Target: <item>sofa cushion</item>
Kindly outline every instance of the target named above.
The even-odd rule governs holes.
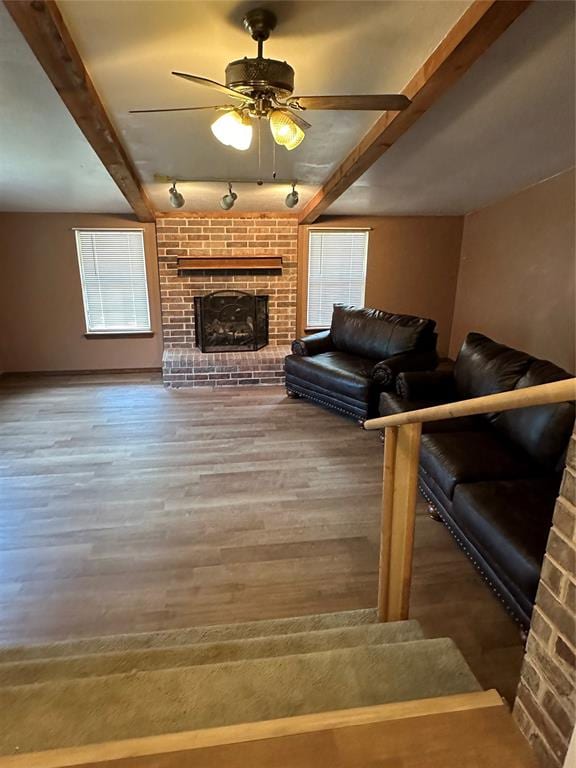
[[[529,477],[540,474],[538,466],[524,453],[513,444],[494,430],[490,429],[485,431],[466,432],[433,433],[423,435],[420,458],[422,469],[433,478],[448,498],[452,498],[455,486],[461,483],[468,483],[486,480],[499,480]]]
[[[498,343],[479,333],[468,333],[459,353],[454,368],[454,375],[457,393],[461,399],[483,396],[510,390],[514,388],[519,380],[526,372],[534,360],[531,356]]]
[[[423,423],[422,428],[423,434],[438,432],[456,432],[485,430],[489,428],[485,420],[475,417],[463,417],[454,419],[444,419],[439,421]],[[379,402],[379,415],[384,416],[393,415],[430,407],[435,404],[428,401],[408,401],[397,395],[388,392],[384,392],[380,395]]]
[[[565,402],[517,409],[500,413],[494,420],[494,426],[525,451],[538,463],[549,469],[557,468],[566,450],[574,426],[575,412],[574,403]],[[535,359],[528,370],[517,383],[515,389],[519,389],[571,378],[569,373],[547,361]]]
[[[538,583],[541,565],[545,550],[559,484],[559,475],[545,478],[531,478],[507,481],[485,482],[458,485],[455,491],[452,514],[457,524],[474,545],[478,548],[495,571],[511,580],[530,601],[534,600]]]
[[[384,360],[388,357],[417,349],[434,348],[434,321],[417,317],[390,313],[375,309],[364,308],[362,309],[336,304],[333,313],[331,329],[331,337],[335,347],[342,352],[378,361]]]
[[[285,370],[287,375],[292,375],[328,390],[341,393],[357,400],[368,400],[373,383],[371,377],[373,366],[373,361],[338,351],[331,351],[309,357],[296,355],[290,355],[285,358]]]

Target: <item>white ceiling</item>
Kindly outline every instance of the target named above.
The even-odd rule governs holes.
[[[575,165],[575,4],[565,0],[534,3],[443,98],[406,133],[377,163],[331,206],[329,214],[405,215],[410,214],[462,214],[483,207]]]
[[[168,210],[166,184],[153,184],[154,173],[189,179],[258,179],[257,142],[247,154],[222,146],[212,137],[209,125],[217,116],[212,112],[130,116],[129,109],[219,104],[226,102],[226,97],[171,76],[171,70],[183,70],[223,82],[225,65],[233,59],[256,55],[256,46],[240,23],[245,11],[259,2],[174,2],[170,0],[110,3],[105,0],[62,0],[59,4],[67,24],[104,103],[129,150],[157,208]],[[296,95],[396,92],[405,84],[470,3],[432,0],[356,1],[306,0],[264,3],[278,12],[278,26],[265,48],[265,56],[287,60],[296,70]],[[378,113],[313,112],[308,119],[313,125],[301,146],[292,152],[277,148],[277,169],[280,180],[299,179],[302,205],[376,120]],[[288,186],[236,187],[240,195],[234,210],[283,210]],[[214,209],[226,189],[223,183],[181,185],[190,210]],[[272,162],[269,129],[263,124],[263,177],[271,180]]]
[[[132,212],[130,207],[106,171],[70,115],[4,7],[0,3],[0,211]]]
[[[566,0],[537,0],[456,85],[349,190],[329,210],[329,214],[457,214],[476,209],[574,165],[574,4]],[[59,6],[102,99],[159,210],[168,210],[166,184],[154,183],[154,173],[202,181],[181,185],[189,210],[215,210],[226,185],[211,179],[255,180],[259,176],[256,148],[244,154],[218,144],[209,131],[213,112],[137,116],[128,114],[130,108],[222,104],[218,94],[170,76],[171,69],[179,69],[223,81],[226,62],[255,52],[255,45],[240,24],[243,12],[259,2],[175,0],[59,0]],[[296,93],[302,95],[399,91],[470,3],[453,0],[335,0],[266,1],[277,13],[280,22],[265,50],[266,56],[288,60],[296,70]],[[129,212],[129,207],[70,116],[7,13],[0,4],[0,210]],[[240,196],[234,210],[286,210],[283,202],[290,179],[298,179],[302,206],[379,116],[375,113],[313,112],[306,116],[313,125],[302,145],[291,153],[277,148],[277,172],[283,183],[234,184]],[[272,144],[264,124],[262,176],[271,179]]]

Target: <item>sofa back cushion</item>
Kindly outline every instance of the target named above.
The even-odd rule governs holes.
[[[331,327],[331,336],[334,346],[340,351],[379,361],[384,360],[390,356],[415,350],[434,349],[435,343],[434,327],[435,321],[419,317],[389,313],[381,310],[366,308],[357,308],[335,303]]]
[[[534,359],[529,355],[498,343],[479,333],[469,333],[466,338],[458,355],[454,368],[454,373],[456,388],[459,397],[463,399],[493,394],[513,389],[521,378],[527,371]]]
[[[564,455],[574,426],[575,414],[575,403],[565,402],[519,409],[500,413],[493,421],[494,426],[511,440],[522,448],[538,463],[548,469],[561,469],[564,459]],[[547,361],[534,359],[527,371],[517,382],[515,389],[519,389],[571,378],[571,374]]]

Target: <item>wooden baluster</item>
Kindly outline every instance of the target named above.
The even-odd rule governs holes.
[[[382,492],[381,521],[379,567],[378,616],[380,621],[387,621],[389,590],[389,567],[391,546],[394,475],[398,429],[397,427],[390,427],[385,429],[384,438],[383,485]]]
[[[413,553],[413,549],[421,423],[386,428],[385,437],[379,579],[378,614],[380,621],[394,621],[408,618]]]

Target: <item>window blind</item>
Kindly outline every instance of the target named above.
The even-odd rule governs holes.
[[[76,230],[76,239],[87,331],[96,333],[133,332],[150,331],[150,319],[143,234],[142,230]]]
[[[368,231],[335,230],[331,231],[309,230],[308,275],[307,327],[330,327],[334,303],[342,303],[362,307],[364,303],[368,235]]]

